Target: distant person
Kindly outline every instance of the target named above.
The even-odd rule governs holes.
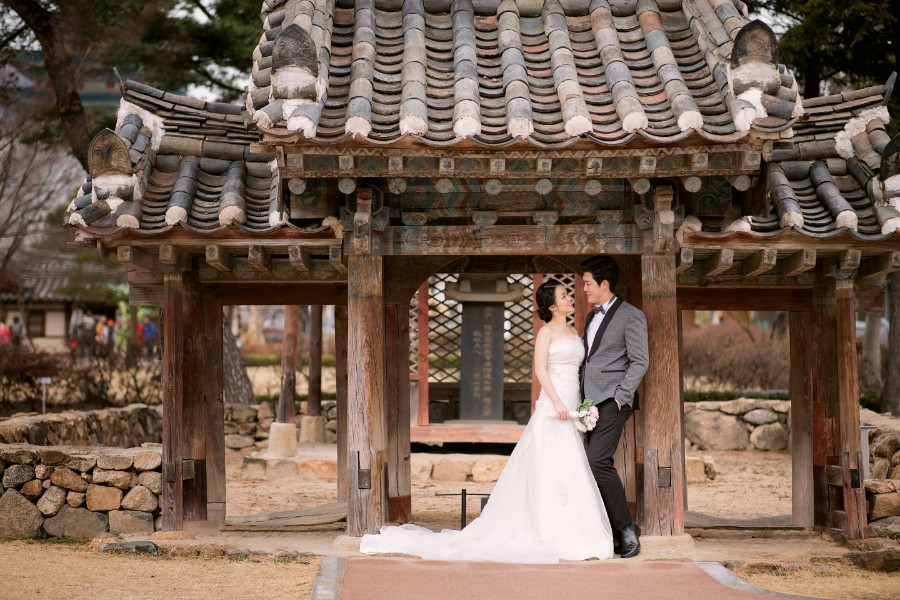
[[[104,343],[105,351],[107,356],[112,356],[115,348],[115,339],[118,328],[116,322],[113,318],[108,318],[104,330]]]
[[[11,339],[9,328],[6,324],[5,319],[0,319],[0,347],[8,345],[10,343]]]
[[[158,329],[156,324],[146,315],[143,320],[142,337],[147,355],[147,357],[151,359],[155,357],[155,347],[158,335]]]
[[[13,321],[9,327],[10,342],[14,348],[20,347],[26,338],[25,328],[18,315],[13,317]]]
[[[80,356],[85,357],[90,357],[94,355],[95,341],[95,329],[96,325],[94,317],[91,311],[87,310],[82,316],[78,328],[78,347]]]

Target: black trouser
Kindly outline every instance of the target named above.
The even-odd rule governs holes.
[[[592,472],[596,481],[612,526],[615,531],[621,531],[630,525],[633,521],[629,511],[623,485],[614,466],[614,455],[625,424],[634,411],[630,405],[625,405],[619,410],[614,399],[607,399],[598,406],[599,418],[596,427],[588,433],[587,455]]]

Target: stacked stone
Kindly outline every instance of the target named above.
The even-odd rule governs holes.
[[[254,446],[261,447],[266,445],[264,441],[269,438],[269,430],[276,417],[275,408],[272,403],[264,402],[257,405],[248,405],[226,404],[225,409],[225,447],[234,450],[238,450]],[[325,418],[324,443],[337,443],[337,409],[335,400],[321,402],[321,413]],[[298,402],[295,420],[299,431],[300,424],[303,417],[308,415],[307,402]]]
[[[51,537],[67,536],[82,539],[90,539],[103,533],[150,533],[159,528],[158,516],[160,507],[162,450],[159,445],[135,448],[41,447],[22,445],[0,445],[0,538],[34,537],[42,532]]]
[[[0,444],[28,443],[39,446],[58,445],[135,447],[145,443],[161,443],[162,425],[161,407],[142,404],[133,404],[120,408],[113,408],[90,411],[67,411],[42,415],[30,415],[16,416],[0,422]]]
[[[764,400],[741,398],[735,400],[722,402],[710,401],[685,404],[684,427],[687,445],[702,450],[757,450],[782,452],[788,449],[790,426],[790,401]]]

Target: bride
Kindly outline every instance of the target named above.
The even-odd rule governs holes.
[[[536,293],[538,316],[547,324],[540,329],[535,342],[534,369],[542,388],[534,413],[512,453],[481,515],[460,531],[447,529],[437,533],[414,525],[384,526],[378,534],[362,536],[360,551],[367,554],[400,553],[418,556],[424,559],[524,563],[556,563],[563,560],[607,559],[613,555],[613,541],[607,514],[586,457],[581,436],[575,428],[570,414],[581,402],[578,373],[584,354],[583,340],[565,321],[574,310],[574,303],[563,284],[551,279],[539,287]]]

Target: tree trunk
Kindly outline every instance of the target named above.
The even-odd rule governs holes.
[[[260,306],[256,305],[250,305],[250,317],[245,331],[243,337],[243,343],[248,352],[260,352],[265,344],[265,340],[263,330],[263,320]]]
[[[225,403],[238,404],[249,404],[254,403],[255,398],[248,375],[235,339],[231,331],[229,319],[223,319],[223,349],[224,399]]]
[[[888,292],[889,318],[890,326],[888,344],[887,376],[882,395],[881,406],[882,412],[889,412],[895,416],[900,416],[900,272],[895,272],[888,277]]]
[[[55,14],[45,9],[35,0],[6,0],[6,4],[15,11],[32,30],[41,45],[46,70],[52,83],[56,99],[56,104],[65,132],[67,142],[75,156],[87,172],[88,169],[88,151],[91,140],[85,117],[83,105],[77,91],[77,76],[76,69],[65,43],[65,27]]]
[[[861,387],[868,389],[880,389],[883,385],[881,369],[881,342],[880,338],[881,320],[881,315],[876,313],[867,313],[865,332],[862,348],[862,358],[860,366],[860,379]]]
[[[295,416],[295,394],[297,351],[297,333],[299,326],[299,307],[295,305],[285,305],[284,310],[285,316],[284,321],[282,367],[282,383],[276,420],[280,423],[293,423]]]

